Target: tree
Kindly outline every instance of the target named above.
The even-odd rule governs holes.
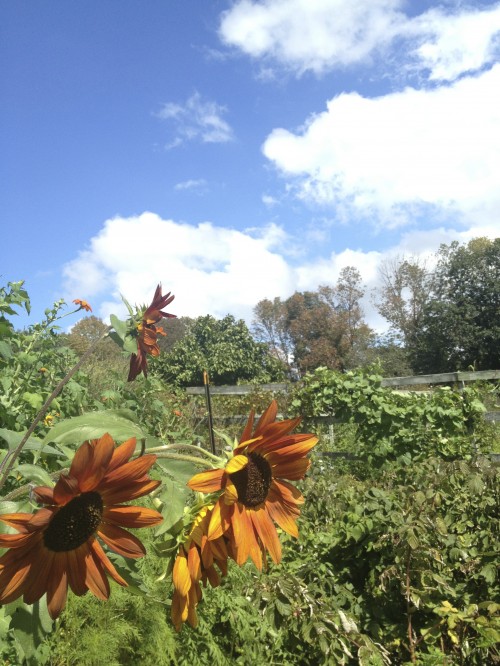
[[[380,290],[375,299],[375,305],[378,311],[391,325],[391,332],[404,346],[408,350],[414,346],[416,337],[421,327],[423,312],[430,295],[429,290],[431,277],[424,262],[414,257],[397,256],[383,261],[379,268],[379,275],[381,283]]]
[[[416,372],[442,372],[473,368],[477,370],[500,368],[500,239],[475,238],[465,245],[454,242],[449,245],[442,245],[438,253],[438,262],[432,278],[431,295],[425,306],[413,353],[413,365]]]
[[[252,324],[252,332],[257,341],[265,343],[268,347],[271,354],[282,362],[287,367],[289,374],[291,371],[293,344],[287,324],[287,311],[286,304],[279,297],[275,297],[272,301],[268,299],[264,299],[257,304],[254,309],[254,318]]]
[[[207,369],[212,383],[220,385],[247,382],[263,383],[282,380],[284,376],[283,364],[271,355],[266,344],[257,342],[252,337],[248,328],[243,320],[237,320],[230,314],[219,320],[207,314],[193,320],[184,336],[174,345],[170,352],[161,355],[151,363],[151,371],[170,383],[182,387],[193,385],[201,385],[203,381],[203,371]]]
[[[373,343],[373,332],[364,321],[361,300],[364,294],[360,273],[353,267],[344,267],[335,286],[322,285],[315,291],[296,292],[285,301],[276,298],[272,301],[266,299],[258,303],[254,310],[253,330],[257,338],[267,344],[272,354],[287,364],[289,375],[303,374],[320,366],[341,370],[364,364],[370,360],[373,354],[368,350]]]

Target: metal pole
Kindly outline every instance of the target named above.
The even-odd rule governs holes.
[[[208,413],[208,422],[210,442],[213,455],[216,454],[214,433],[213,428],[213,422],[212,413],[210,392],[209,387],[209,378],[208,373],[205,369],[203,372],[203,376],[205,392],[205,396]]]

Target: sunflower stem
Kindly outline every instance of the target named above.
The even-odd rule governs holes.
[[[158,452],[156,454],[159,459],[164,459],[181,460],[203,466],[206,466],[207,462],[199,458],[192,456],[179,453],[167,452]]]
[[[94,351],[99,342],[105,338],[112,329],[112,326],[108,326],[104,333],[92,344],[75,365],[56,386],[43,405],[17,447],[11,453],[6,455],[0,466],[0,491],[5,483],[12,469],[24,446],[40,421],[45,415],[54,399],[57,397],[64,387]]]
[[[183,449],[187,449],[207,457],[211,461],[219,463],[221,462],[221,458],[195,445],[188,444],[184,443],[174,443],[172,444],[164,445],[160,447],[148,448],[147,453],[159,453],[181,448]]]

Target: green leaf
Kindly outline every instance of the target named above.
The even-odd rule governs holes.
[[[19,504],[16,502],[4,500],[0,500],[0,515],[11,513],[17,513],[19,510]]]
[[[138,444],[141,439],[146,439],[146,446],[152,446],[157,444],[157,440],[146,433],[135,421],[135,414],[128,410],[107,410],[105,411],[91,412],[86,414],[61,421],[54,425],[44,438],[43,443],[54,442],[64,444],[79,444],[85,441],[99,438],[106,433],[109,433],[116,443],[120,443],[132,437],[136,437]]]
[[[495,582],[497,575],[497,570],[496,566],[491,563],[488,563],[481,569],[480,574],[486,581],[487,583],[491,584]]]
[[[36,482],[37,484],[51,487],[54,483],[50,475],[47,471],[36,465],[26,464],[22,464],[15,467],[11,472],[11,474],[18,473],[28,480]]]
[[[15,639],[21,647],[28,664],[36,664],[37,647],[42,643],[46,635],[52,631],[53,623],[48,613],[45,599],[45,595],[41,600],[29,606],[19,601],[6,607],[11,611],[11,621],[10,628]]]
[[[61,453],[52,447],[46,445],[40,440],[32,436],[28,438],[23,450],[27,450],[42,451],[46,454],[61,456]],[[25,433],[23,432],[12,431],[4,428],[0,428],[0,438],[7,442],[9,450],[14,450],[20,443]]]
[[[126,321],[121,320],[112,313],[110,316],[110,322],[113,327],[114,331],[122,342],[123,342],[127,333],[128,329],[128,325]],[[114,335],[112,331],[109,336],[116,340]]]
[[[43,399],[41,395],[37,393],[25,392],[22,397],[24,401],[28,403],[31,406],[37,411],[42,407],[43,403]]]
[[[0,340],[0,356],[4,358],[4,359],[8,359],[12,357],[12,351],[11,347],[6,341],[2,340]]]
[[[161,510],[164,520],[155,533],[158,536],[170,530],[179,520],[183,516],[187,498],[192,491],[185,485],[185,480],[190,478],[192,474],[188,477],[187,473],[178,478],[172,478],[172,473],[170,463],[183,461],[168,461],[169,465],[165,468],[165,460],[161,464],[157,462],[157,467],[162,471],[162,485],[159,492],[156,496],[163,504]]]

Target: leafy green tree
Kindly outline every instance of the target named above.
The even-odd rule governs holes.
[[[274,355],[287,364],[289,374],[303,374],[319,366],[324,366],[335,369],[342,369],[364,364],[371,359],[370,347],[373,343],[373,332],[365,322],[361,302],[364,292],[360,274],[354,267],[347,266],[342,270],[336,285],[322,285],[315,291],[296,292],[284,302],[277,298],[272,301],[267,299],[258,303],[254,310],[253,331],[257,338],[267,344]]]
[[[449,245],[442,245],[438,253],[438,263],[432,279],[432,293],[424,308],[421,323],[412,353],[414,370],[418,372],[441,372],[472,368],[478,370],[500,368],[500,239],[475,238],[465,245],[454,242]]]
[[[254,319],[252,325],[252,332],[255,338],[259,341],[267,344],[272,355],[281,361],[286,366],[289,373],[292,371],[292,360],[293,342],[287,324],[287,310],[285,302],[276,296],[272,301],[268,299],[264,299],[257,304],[254,309]]]
[[[244,321],[235,319],[231,314],[219,320],[208,315],[199,317],[193,321],[185,335],[174,346],[170,352],[163,354],[151,364],[151,370],[168,382],[177,386],[201,385],[203,381],[203,371],[207,369],[212,383],[221,385],[245,382],[263,383],[282,380],[284,373],[282,363],[271,355],[266,344],[255,341]]]
[[[391,335],[407,349],[414,347],[416,337],[421,329],[424,308],[430,297],[430,274],[424,262],[414,257],[403,257],[390,258],[382,262],[379,268],[380,288],[374,300],[377,310],[389,323],[391,327]]]

